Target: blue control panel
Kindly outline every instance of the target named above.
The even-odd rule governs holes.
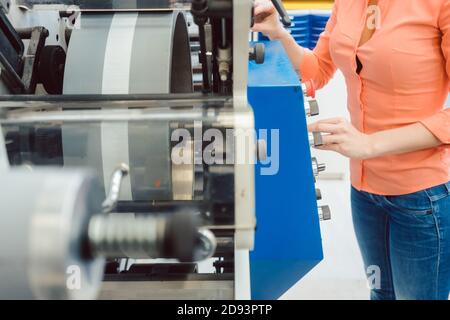
[[[265,63],[260,65],[250,61],[248,88],[248,98],[254,110],[257,130],[267,133],[268,160],[266,164],[257,164],[256,169],[256,206],[257,226],[254,251],[250,255],[252,299],[277,299],[297,282],[323,259],[322,246],[314,181],[303,94],[301,83],[280,43],[276,41],[265,42]]]

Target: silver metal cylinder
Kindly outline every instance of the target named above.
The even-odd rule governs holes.
[[[308,133],[308,137],[309,143],[311,147],[316,146],[314,147],[320,146],[324,145],[323,144],[322,136],[320,132],[311,132],[313,133]]]
[[[320,221],[326,221],[331,220],[331,210],[329,206],[322,206],[318,208],[318,212]]]
[[[317,178],[320,173],[326,170],[326,165],[318,162],[317,158],[313,157],[312,160],[312,164],[314,176]]]
[[[101,210],[101,201],[99,184],[92,174],[85,171],[64,171],[57,169],[40,169],[39,171],[15,170],[2,173],[0,185],[0,256],[2,260],[0,267],[0,299],[94,299],[100,287],[103,273],[104,262],[102,258],[86,259],[82,255],[82,243],[83,233],[91,214]]]
[[[214,252],[216,247],[214,234],[206,231],[198,233],[198,218],[191,212],[180,212],[173,214],[149,215],[136,215],[132,213],[119,213],[96,215],[90,219],[87,235],[87,242],[88,254],[95,257],[144,259],[167,258],[183,261],[199,261],[209,258]]]
[[[310,98],[306,98],[305,101],[305,108],[306,116],[309,117],[315,116],[319,115],[319,106],[317,100]]]
[[[91,218],[88,229],[88,237],[91,254],[95,256],[103,256],[109,258],[121,258],[125,257],[138,259],[141,258],[155,258],[160,257],[159,239],[163,238],[165,226],[164,225],[164,220],[151,216],[135,216],[135,214],[110,214],[108,215],[98,215]]]

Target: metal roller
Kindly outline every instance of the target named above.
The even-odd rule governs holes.
[[[83,171],[67,171],[43,169],[38,171],[18,170],[3,173],[0,185],[0,250],[2,261],[0,265],[0,299],[92,299],[96,297],[102,279],[104,263],[102,258],[85,259],[82,255],[82,234],[92,214],[100,211],[102,198],[98,183],[92,174]]]
[[[0,186],[0,253],[2,260],[0,267],[0,299],[56,299],[71,300],[96,298],[101,286],[106,258],[139,258],[143,259],[162,258],[176,259],[189,262],[208,259],[214,254],[217,244],[214,236],[209,230],[199,230],[199,220],[190,212],[182,212],[160,215],[110,214],[102,214],[102,193],[100,185],[94,175],[86,171],[70,171],[51,169],[35,171],[17,169],[3,174]]]
[[[193,91],[191,63],[188,30],[184,15],[179,12],[139,12],[119,12],[108,14],[84,13],[81,18],[81,29],[73,31],[69,45],[65,72],[64,87],[64,94],[150,94],[189,93]],[[170,123],[163,121],[150,124],[143,123],[133,124],[127,122],[92,124],[80,130],[77,126],[63,125],[64,166],[86,166],[96,169],[104,182],[104,189],[108,190],[109,179],[115,167],[120,163],[127,163],[130,167],[130,173],[123,183],[120,200],[169,200],[173,198],[173,182],[171,176],[170,149]]]

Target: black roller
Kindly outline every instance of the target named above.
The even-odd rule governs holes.
[[[194,214],[180,212],[175,214],[167,220],[165,231],[165,235],[163,243],[163,251],[165,256],[178,259],[185,262],[193,260],[194,254],[195,244],[199,222],[197,218]]]
[[[43,85],[48,94],[62,94],[63,90],[64,71],[65,67],[66,58],[66,54],[64,50],[61,46],[45,46],[42,51],[40,56],[40,60],[38,70],[40,81]]]

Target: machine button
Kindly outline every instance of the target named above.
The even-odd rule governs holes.
[[[308,97],[305,101],[306,103],[305,108],[306,114],[308,117],[315,116],[319,115],[319,106],[317,100],[309,98]]]
[[[313,133],[309,133],[308,136],[309,143],[311,147],[316,147],[321,146],[323,145],[322,134],[319,132],[311,132]]]
[[[315,191],[316,195],[316,199],[318,200],[322,200],[322,194],[320,189],[316,188]]]
[[[316,177],[318,176],[320,172],[322,172],[326,170],[326,165],[318,162],[317,158],[313,157],[312,160],[312,164],[314,176]]]
[[[251,61],[255,61],[256,64],[263,64],[265,60],[265,47],[263,43],[257,43],[254,47],[249,49],[249,60]]]
[[[331,211],[329,206],[321,206],[318,208],[318,212],[320,221],[326,221],[331,220]]]

